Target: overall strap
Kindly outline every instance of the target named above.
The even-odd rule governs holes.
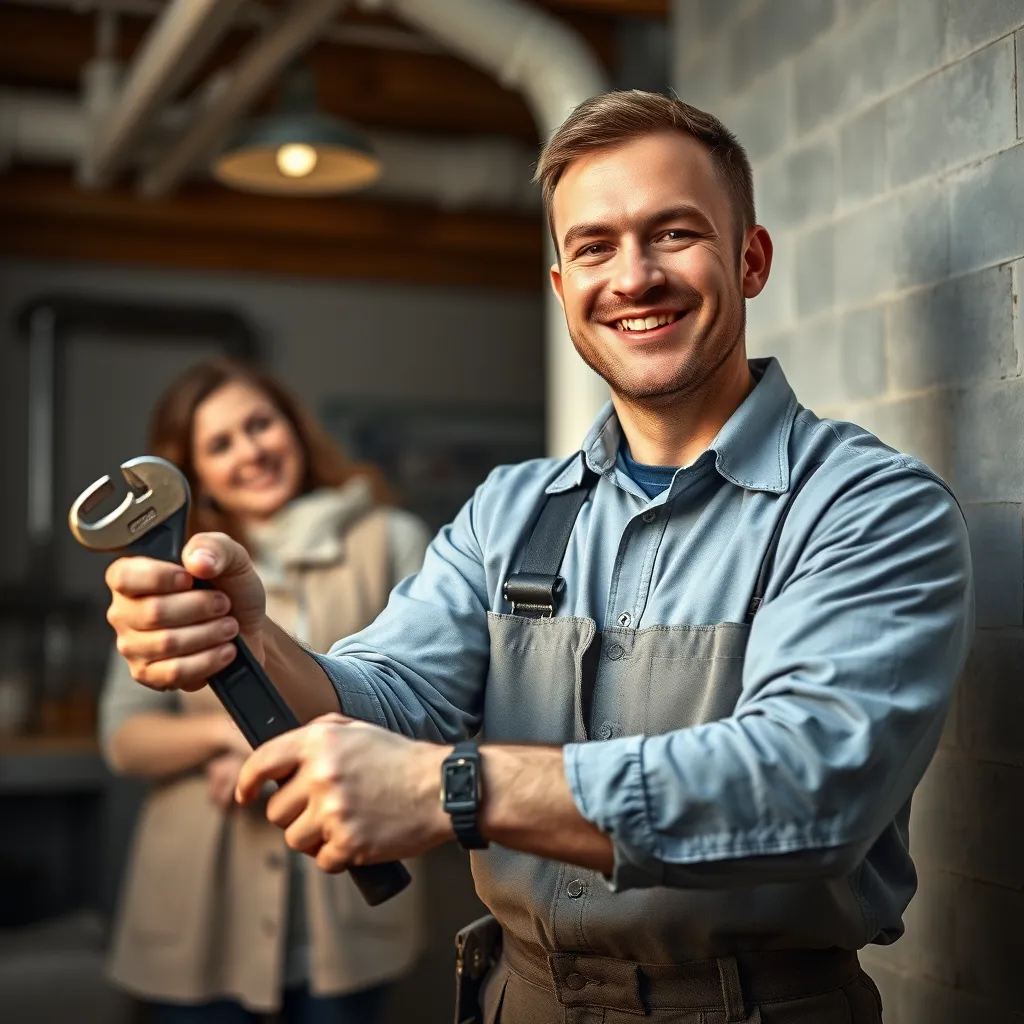
[[[572,489],[548,495],[531,533],[518,571],[508,576],[503,589],[504,598],[512,604],[512,613],[531,618],[544,618],[553,616],[565,588],[565,581],[559,572],[578,514],[597,480],[597,475],[586,469],[582,481]]]
[[[763,601],[766,588],[773,566],[782,531],[796,498],[823,463],[819,462],[810,466],[795,488],[788,493],[783,511],[774,528],[764,557],[762,561],[751,600],[748,609],[746,621],[750,623]]]

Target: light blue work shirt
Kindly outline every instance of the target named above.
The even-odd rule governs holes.
[[[565,773],[579,812],[611,837],[615,852],[614,887],[755,884],[800,874],[849,874],[894,819],[902,835],[909,798],[932,756],[973,634],[973,590],[967,531],[959,507],[945,484],[920,461],[893,450],[856,425],[820,419],[798,403],[776,360],[751,361],[756,386],[699,459],[675,472],[671,486],[650,500],[617,461],[621,428],[610,404],[600,413],[579,454],[496,468],[429,548],[422,572],[400,583],[378,620],[318,659],[335,685],[345,712],[414,737],[450,743],[480,728],[489,657],[488,611],[510,613],[501,588],[518,563],[544,497],[580,483],[586,465],[600,478],[578,517],[561,567],[567,590],[557,615],[588,617],[604,628],[743,623],[769,538],[792,489],[815,463],[821,465],[791,505],[763,602],[749,632],[739,703],[728,718],[655,736],[618,735],[612,707],[601,740],[564,746]],[[915,883],[905,849],[894,853],[894,872],[862,882],[888,941],[894,937]],[[685,681],[666,679],[657,685],[677,688]]]

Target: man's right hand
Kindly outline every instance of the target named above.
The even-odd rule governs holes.
[[[117,634],[117,648],[128,664],[134,679],[153,689],[199,690],[209,677],[232,662],[237,651],[231,641],[239,632],[259,661],[264,662],[263,632],[266,627],[265,593],[246,549],[223,533],[196,534],[185,546],[182,566],[143,557],[122,557],[110,565],[105,578],[113,596],[106,617]],[[216,590],[193,589],[193,577],[210,581]]]

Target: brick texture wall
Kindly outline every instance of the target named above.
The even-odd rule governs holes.
[[[682,98],[719,115],[746,143],[755,165],[759,218],[773,233],[777,254],[770,284],[748,309],[751,353],[778,355],[801,400],[819,413],[856,421],[929,463],[953,485],[969,523],[977,577],[978,634],[941,747],[915,798],[910,845],[920,872],[920,891],[906,914],[907,934],[892,947],[871,947],[862,958],[884,994],[887,1024],[942,1024],[1024,1020],[1024,384],[1024,334],[1020,306],[1024,263],[1024,0],[676,0],[673,14],[674,86]]]

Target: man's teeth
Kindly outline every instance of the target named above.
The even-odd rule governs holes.
[[[619,330],[630,331],[644,331],[673,322],[679,318],[680,313],[670,313],[642,318],[628,318],[617,321],[616,325]]]

